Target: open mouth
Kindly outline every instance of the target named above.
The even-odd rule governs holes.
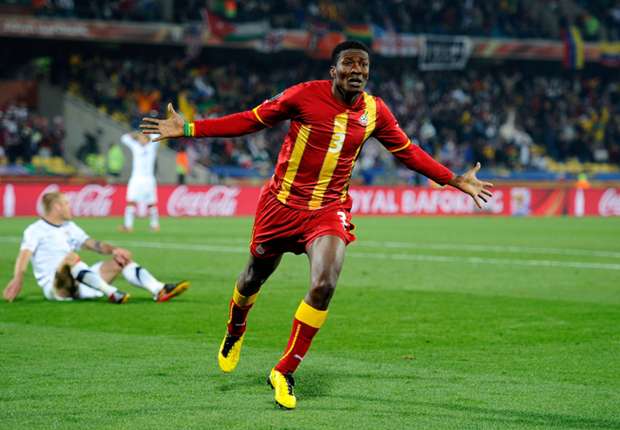
[[[363,80],[359,78],[352,78],[348,79],[348,84],[353,87],[361,87],[363,84]]]

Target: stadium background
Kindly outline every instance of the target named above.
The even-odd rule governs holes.
[[[298,81],[326,78],[330,48],[345,38],[358,38],[373,47],[373,68],[369,90],[383,97],[395,112],[404,130],[440,161],[459,172],[479,159],[484,167],[481,176],[504,185],[521,185],[516,190],[506,189],[492,213],[560,215],[618,215],[620,158],[618,6],[613,2],[556,1],[544,7],[533,1],[503,1],[494,9],[491,2],[385,2],[264,2],[84,1],[2,2],[0,25],[3,46],[2,71],[0,166],[4,185],[32,181],[32,175],[52,183],[124,184],[130,171],[129,153],[117,161],[120,134],[137,128],[140,117],[161,114],[166,103],[173,102],[188,120],[221,115],[252,107]],[[176,140],[159,154],[158,177],[160,183],[259,185],[270,176],[286,123],[264,132],[238,139]],[[364,147],[354,174],[354,185],[427,185],[423,178],[406,170],[374,141]],[[388,209],[380,192],[370,213],[425,214],[445,213],[474,214],[473,205],[460,205],[449,192],[438,190],[427,196],[414,196],[414,209]],[[12,210],[13,195],[31,195],[17,187],[3,193],[3,214],[35,214]],[[124,189],[112,191],[90,187],[90,200],[109,198],[119,206]],[[197,188],[187,199],[209,202],[208,188]],[[607,192],[592,191],[568,192],[579,181],[581,188],[604,187]],[[390,198],[402,205],[399,190]],[[447,210],[438,209],[440,199],[446,201]],[[220,213],[206,208],[201,213]]]
[[[364,428],[618,428],[619,374],[612,364],[618,357],[620,166],[620,9],[619,1],[535,0],[334,1],[132,0],[0,1],[0,233],[2,284],[9,279],[21,232],[37,213],[38,201],[46,189],[67,191],[77,216],[88,233],[131,248],[145,265],[172,279],[185,273],[195,286],[179,302],[160,309],[138,294],[125,313],[99,303],[45,304],[32,278],[16,304],[0,304],[0,334],[3,341],[0,428],[154,428],[280,428],[355,427]],[[373,49],[369,90],[385,99],[407,133],[436,158],[460,173],[478,159],[484,165],[480,176],[497,184],[496,196],[482,213],[454,190],[439,188],[399,166],[377,142],[366,143],[353,176],[354,214],[361,240],[351,248],[330,319],[300,372],[299,398],[304,400],[294,418],[273,415],[259,374],[272,362],[289,327],[290,311],[307,287],[305,260],[288,256],[263,296],[251,323],[252,336],[235,383],[215,373],[214,356],[222,332],[231,283],[244,261],[258,189],[270,175],[286,124],[242,139],[171,140],[159,151],[158,173],[163,232],[151,235],[138,223],[134,236],[117,234],[131,159],[118,140],[122,134],[135,129],[141,116],[160,115],[169,101],[188,119],[216,116],[250,108],[298,81],[327,78],[330,49],[342,39],[363,40]],[[237,418],[237,403],[247,405],[251,413]]]

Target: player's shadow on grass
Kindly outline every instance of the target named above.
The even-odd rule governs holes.
[[[216,384],[216,390],[222,393],[225,393],[233,391],[243,392],[247,391],[249,387],[253,387],[257,385],[257,376],[254,374],[238,374],[233,376],[231,375],[218,374],[218,378]],[[261,379],[263,384],[266,384],[266,377]]]
[[[296,380],[299,384],[295,391],[299,396],[306,399],[327,397],[331,391],[332,382],[333,383],[336,376],[325,370],[326,369],[310,368],[296,376]]]
[[[329,372],[311,370],[295,376],[299,384],[296,388],[296,394],[300,397],[307,399],[326,396],[330,391],[331,384],[334,378]],[[267,380],[268,374],[260,375],[253,373],[241,375],[239,374],[234,377],[228,377],[228,375],[221,375],[216,383],[216,390],[222,393],[233,392],[231,391],[242,392],[246,392],[257,387],[268,387]]]

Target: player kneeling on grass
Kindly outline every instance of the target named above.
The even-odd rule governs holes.
[[[110,302],[121,304],[128,300],[129,295],[109,284],[120,274],[131,284],[149,291],[157,302],[164,302],[184,292],[190,286],[186,280],[173,284],[165,284],[159,281],[144,268],[133,261],[129,251],[89,237],[72,219],[70,205],[65,195],[59,192],[44,194],[42,201],[46,215],[26,228],[15,267],[13,279],[9,282],[3,293],[5,300],[12,302],[19,294],[23,285],[23,277],[31,257],[34,275],[47,300],[92,299],[107,296]],[[76,253],[81,247],[105,255],[112,255],[112,259],[99,262],[89,267]]]

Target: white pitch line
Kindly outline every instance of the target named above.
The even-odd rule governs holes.
[[[548,255],[558,255],[615,258],[620,258],[620,252],[610,251],[600,251],[581,249],[571,249],[536,247],[511,246],[493,245],[457,244],[426,243],[387,241],[357,240],[353,246],[354,248],[405,249],[414,249],[418,250],[422,249],[456,251],[476,251],[481,252],[514,253],[521,254],[526,253]],[[242,244],[249,244],[249,238],[211,238],[207,241],[213,243]]]
[[[479,265],[490,265],[522,266],[572,268],[602,270],[620,270],[620,264],[608,263],[592,263],[569,261],[539,260],[486,258],[476,257],[432,256],[434,255],[400,254],[366,253],[349,252],[346,256],[391,260],[423,261],[453,263],[464,262]]]
[[[608,251],[598,251],[579,249],[567,249],[539,247],[505,246],[487,245],[451,244],[435,244],[404,242],[395,242],[389,241],[385,242],[371,241],[360,241],[358,245],[363,246],[382,248],[411,249],[455,250],[491,252],[520,253],[527,253],[553,255],[563,255],[580,256],[603,257],[620,258],[620,252]]]
[[[620,264],[610,263],[544,260],[518,259],[508,259],[473,257],[441,256],[418,254],[400,254],[368,253],[351,251],[347,253],[348,257],[382,260],[419,261],[445,263],[457,263],[461,262],[478,265],[526,266],[531,267],[572,268],[580,269],[620,271]],[[169,242],[118,241],[118,243],[128,247],[190,251],[217,252],[223,253],[246,254],[250,253],[248,247],[214,245],[202,244],[188,244]],[[20,242],[18,237],[0,237],[0,242]]]

